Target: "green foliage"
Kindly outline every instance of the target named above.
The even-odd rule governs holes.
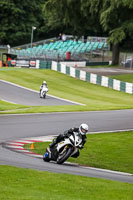
[[[58,3],[56,0],[52,0],[54,1],[46,1],[46,2],[43,8],[45,19],[46,17],[46,25],[48,29],[52,30],[59,29],[63,26],[64,26],[63,21],[61,19],[61,12],[60,14],[59,10],[62,4],[59,3],[59,7],[58,6],[57,2]]]
[[[85,35],[85,33],[90,31],[91,30],[92,30],[98,34],[100,30],[104,29],[103,30],[103,31],[108,32],[109,38],[108,42],[112,43],[116,43],[114,44],[121,42],[126,36],[126,34],[131,34],[133,31],[133,20],[132,22],[133,14],[133,10],[131,2],[129,5],[127,1],[109,0],[91,0],[87,1],[83,0],[72,0],[74,1],[67,0],[63,1],[59,0],[48,0],[45,5],[44,8],[45,14],[46,14],[49,26],[51,26],[55,27],[59,26],[59,21],[61,21],[61,24],[72,26],[74,31],[78,34],[81,35]],[[126,14],[128,11],[128,15]]]
[[[104,0],[104,2],[100,18],[100,21],[105,31],[108,31],[109,35],[109,42],[115,44],[122,42],[125,39],[126,35],[132,35],[133,31],[133,8],[130,3],[129,5],[126,0],[125,1],[113,0]]]
[[[41,26],[43,21],[44,21],[42,16],[42,3],[44,3],[44,1],[42,0],[32,0],[32,3],[30,0],[24,1],[23,2],[20,0],[0,0],[0,43],[2,44],[6,44],[15,45],[25,43],[29,43],[31,35],[31,30],[32,26],[34,26],[38,27],[38,31],[37,34],[39,34],[41,30],[39,30],[40,24]]]
[[[31,27],[36,25],[37,29],[34,38],[35,40],[46,37],[50,32],[54,34],[61,32],[64,32],[75,35],[101,35],[109,36],[108,42],[114,44],[121,43],[125,38],[132,37],[133,33],[133,5],[132,1],[128,0],[119,1],[119,0],[80,0],[41,0],[24,1],[16,0],[0,0],[0,28],[0,44],[6,44],[15,45],[25,43],[29,43],[31,35]],[[44,6],[42,11],[43,4]]]
[[[117,44],[121,42],[121,41],[125,39],[126,35],[123,29],[121,28],[123,27],[119,27],[119,28],[114,29],[109,32],[110,33],[110,37],[108,39],[109,44],[110,43]]]
[[[90,35],[90,33],[98,32],[98,28],[99,29],[101,30],[99,26],[98,19],[96,15],[95,16],[90,13],[90,1],[76,0],[71,1],[69,0],[60,1],[62,0],[57,0],[51,1],[53,0],[49,0],[45,3],[44,8],[45,15],[47,19],[47,25],[52,29],[63,26],[64,27],[71,27],[72,32],[70,33],[72,34],[80,36],[83,35]]]
[[[73,32],[74,33],[79,36],[84,35],[91,35],[92,33],[96,35],[101,35],[99,36],[105,35],[109,36],[108,43],[115,45],[115,48],[113,48],[113,59],[112,57],[113,64],[118,64],[119,60],[119,44],[122,43],[125,38],[127,39],[128,36],[133,37],[133,5],[132,1],[126,0],[121,1],[117,0],[76,0],[70,1],[72,0],[63,0],[65,1],[57,0],[48,0],[45,5],[45,12],[47,15],[48,24],[53,27],[59,26],[59,20],[62,24],[72,26]],[[54,14],[52,17],[52,12]],[[55,19],[55,15],[56,17],[56,22]]]

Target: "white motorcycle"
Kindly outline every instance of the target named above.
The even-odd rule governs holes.
[[[74,157],[74,156],[79,150],[82,146],[82,138],[80,134],[76,132],[74,132],[73,135],[72,135],[68,138],[64,138],[64,140],[59,143],[56,144],[52,149],[46,148],[46,151],[43,156],[43,160],[49,162],[51,160],[55,161],[59,164],[61,164],[65,162],[69,157]]]
[[[46,98],[46,95],[48,91],[48,88],[47,87],[43,87],[40,91],[40,98]]]

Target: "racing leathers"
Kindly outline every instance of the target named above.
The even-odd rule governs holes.
[[[68,138],[69,137],[75,132],[81,133],[79,132],[79,128],[72,128],[64,132],[64,134],[61,134],[57,136],[57,138],[53,141],[54,142],[50,144],[50,150],[52,148],[58,143],[64,140],[64,138]],[[82,141],[80,149],[82,149],[83,148],[85,143],[86,143],[86,138],[87,140],[86,135],[81,135],[82,137]],[[79,155],[79,150],[77,153],[72,156],[73,157],[78,157]]]
[[[43,83],[40,87],[40,98],[43,98],[43,92],[46,92],[47,94],[48,90],[48,87],[46,83],[45,84]]]

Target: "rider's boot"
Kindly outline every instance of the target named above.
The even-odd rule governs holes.
[[[51,144],[49,144],[50,149],[54,147],[57,143],[55,139]]]

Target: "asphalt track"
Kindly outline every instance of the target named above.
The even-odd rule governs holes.
[[[71,127],[75,126],[79,126],[80,123],[85,122],[89,124],[90,129],[90,133],[101,131],[125,130],[129,129],[133,129],[133,122],[132,118],[133,114],[133,110],[121,110],[117,111],[112,111],[90,112],[64,113],[56,113],[40,114],[18,115],[0,115],[0,165],[9,165],[16,166],[24,168],[29,168],[44,171],[72,174],[93,177],[108,179],[114,180],[122,182],[126,182],[133,183],[133,176],[128,175],[124,174],[100,170],[91,168],[81,167],[73,165],[66,164],[60,165],[53,163],[48,163],[42,161],[44,160],[37,158],[31,157],[24,154],[11,151],[7,149],[3,148],[2,144],[7,141],[17,140],[18,139],[23,138],[40,136],[49,135],[56,135]],[[13,94],[17,96],[17,93]]]
[[[8,101],[15,104],[20,104],[30,106],[44,106],[61,105],[74,105],[79,104],[74,102],[69,101],[54,97],[48,94],[47,95],[45,100],[40,98],[39,97],[39,92],[36,91],[36,92],[32,90],[28,90],[23,87],[20,87],[14,84],[12,84],[8,82],[1,80],[0,81],[0,99],[3,100]]]
[[[112,67],[107,68],[103,67],[105,68],[99,67],[101,68],[92,68],[86,67],[88,68],[84,67],[82,67],[78,69],[80,69],[86,71],[90,73],[93,73],[98,75],[109,76],[113,75],[128,74],[132,74],[133,72],[133,70],[128,68],[110,68]]]

